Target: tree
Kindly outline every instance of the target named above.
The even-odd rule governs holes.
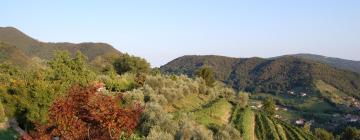
[[[77,52],[75,58],[71,58],[69,52],[64,51],[60,51],[56,53],[54,58],[49,62],[50,70],[49,79],[55,82],[56,82],[63,87],[63,90],[67,90],[68,87],[74,84],[86,85],[92,81],[94,81],[96,77],[95,73],[92,71],[90,69],[86,62],[86,58],[81,52]]]
[[[37,132],[34,136],[38,139],[53,137],[58,137],[66,139],[119,139],[123,134],[130,135],[136,127],[143,109],[138,105],[136,105],[131,108],[121,108],[118,103],[120,98],[97,92],[98,87],[95,85],[91,86],[85,87],[76,86],[70,89],[66,96],[55,101],[50,109],[49,116],[49,123],[45,126],[37,126]]]
[[[341,140],[360,140],[360,130],[352,127],[347,127],[341,135]]]
[[[267,97],[263,102],[263,110],[269,115],[273,116],[275,114],[276,108],[275,102],[272,97]]]
[[[241,108],[247,107],[245,106],[248,104],[248,100],[249,98],[248,93],[243,92],[239,92],[236,98],[237,105],[238,104],[240,107]]]
[[[303,130],[308,133],[311,133],[311,123],[307,122],[306,122],[303,127]]]
[[[203,67],[199,69],[196,72],[196,76],[203,78],[205,81],[207,86],[212,87],[214,85],[215,81],[214,73],[212,69],[208,67]]]
[[[127,54],[124,54],[115,60],[113,64],[118,74],[123,74],[127,72],[138,73],[148,73],[150,70],[150,64],[144,59],[139,57],[131,56]]]
[[[316,128],[315,131],[315,136],[321,140],[335,140],[335,139],[332,133],[331,133],[324,129],[320,128]]]

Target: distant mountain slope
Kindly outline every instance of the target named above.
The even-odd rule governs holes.
[[[233,58],[218,56],[184,56],[174,60],[163,66],[160,69],[164,72],[194,76],[195,71],[202,66],[207,66],[214,69],[216,78],[230,85],[236,89],[253,92],[282,93],[292,90],[307,92],[315,92],[319,90],[316,87],[316,81],[320,80],[336,88],[350,96],[360,99],[360,75],[354,72],[338,69],[325,64],[289,56],[280,57],[272,59],[252,58]]]
[[[28,66],[30,63],[31,58],[28,57],[24,52],[17,48],[18,47],[13,46],[3,43],[0,42],[0,63],[4,63],[13,64],[19,66]]]
[[[328,64],[334,67],[347,70],[353,71],[359,73],[360,73],[360,61],[356,61],[343,59],[331,57],[321,56],[322,55],[306,54],[294,54],[296,55],[291,55],[300,58],[312,60],[327,64]]]
[[[107,53],[115,53],[120,54],[120,52],[112,47],[113,46],[103,43],[82,43],[78,44],[68,43],[48,43],[39,41],[34,39],[23,33],[17,29],[12,27],[0,27],[0,42],[15,46],[19,49],[23,51],[24,53],[30,57],[35,57],[35,56],[43,59],[47,59],[51,58],[56,50],[66,50],[73,54],[74,54],[78,51],[80,51],[90,59],[88,60],[92,60],[96,57]]]

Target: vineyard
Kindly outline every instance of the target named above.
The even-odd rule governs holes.
[[[237,108],[233,111],[233,116],[231,120],[236,129],[240,131],[242,135],[244,140],[254,140],[258,139],[263,140],[316,140],[316,138],[311,134],[305,132],[301,129],[297,127],[291,125],[285,122],[266,115],[260,112],[255,112],[248,108],[243,109]]]

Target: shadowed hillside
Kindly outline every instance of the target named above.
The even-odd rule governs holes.
[[[55,51],[60,50],[64,50],[68,51],[73,55],[78,51],[80,51],[89,58],[90,61],[94,59],[95,57],[108,53],[115,53],[120,54],[120,52],[112,47],[111,45],[103,43],[82,43],[78,44],[68,43],[48,43],[39,41],[34,39],[23,33],[17,29],[12,27],[0,27],[0,42],[3,42],[10,45],[15,46],[21,50],[27,55],[30,57],[38,57],[43,59],[47,59],[52,58]]]
[[[294,54],[296,55],[291,55],[300,58],[307,59],[323,63],[328,64],[332,66],[337,68],[342,69],[353,71],[359,73],[360,73],[360,61],[356,61],[343,59],[331,57],[321,56],[322,55],[306,54]]]

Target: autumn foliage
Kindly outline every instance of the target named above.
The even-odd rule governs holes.
[[[119,139],[119,137],[123,135],[127,136],[133,132],[136,127],[143,109],[139,105],[135,105],[131,108],[120,108],[119,103],[120,97],[116,96],[112,96],[97,92],[98,87],[94,85],[95,86],[84,87],[76,86],[70,89],[68,95],[55,101],[49,112],[49,123],[45,126],[37,126],[37,133],[33,136],[37,139],[50,139],[53,137],[59,137],[62,139],[96,139],[100,140],[107,139]]]

